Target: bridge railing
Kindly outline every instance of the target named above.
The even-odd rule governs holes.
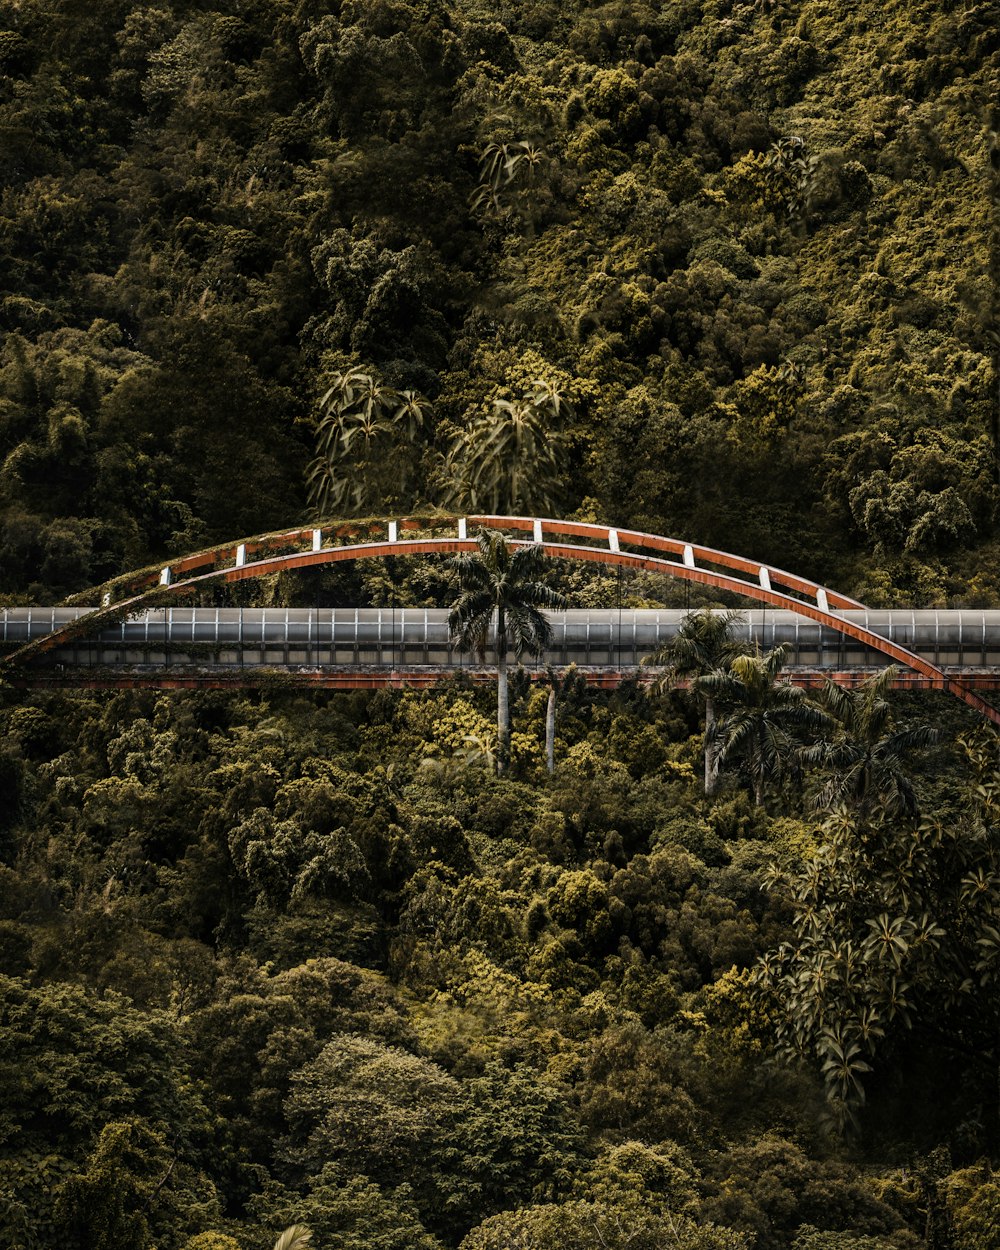
[[[342,665],[472,667],[476,661],[450,644],[446,610],[398,607],[314,609],[264,608],[195,608],[179,606],[148,611],[87,635],[65,637],[39,661],[47,664],[160,666],[203,665]],[[553,645],[541,662],[556,665],[635,667],[675,635],[686,613],[677,609],[575,609],[551,614]],[[938,666],[1000,670],[1000,611],[844,612],[844,619],[902,645]],[[736,635],[765,651],[781,643],[789,647],[787,665],[824,670],[868,669],[884,665],[885,657],[855,637],[789,611],[747,610],[735,627]],[[0,612],[0,647],[8,652],[82,617],[86,621],[84,608],[17,608]]]

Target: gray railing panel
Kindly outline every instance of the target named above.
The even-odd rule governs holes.
[[[405,608],[263,609],[176,607],[156,610],[113,624],[92,639],[78,638],[50,653],[50,661],[66,664],[139,663],[144,665],[225,664],[372,664],[381,666],[466,665],[478,663],[477,656],[460,653],[450,642],[446,609]],[[545,662],[635,666],[675,636],[685,612],[665,609],[627,610],[575,609],[552,615],[553,641]],[[1000,668],[1000,610],[932,610],[857,610],[840,614],[942,665]],[[765,650],[779,643],[789,644],[788,665],[835,669],[883,666],[887,661],[880,653],[804,616],[770,609],[747,611],[736,632]],[[83,609],[30,607],[0,610],[0,638],[9,647],[37,639],[82,615]]]

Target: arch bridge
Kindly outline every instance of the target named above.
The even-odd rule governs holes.
[[[927,648],[918,645],[915,614],[872,614],[857,600],[778,567],[680,539],[585,522],[498,515],[449,516],[429,514],[399,518],[337,521],[247,538],[208,549],[120,577],[69,600],[65,609],[21,609],[34,614],[36,627],[23,630],[4,613],[5,654],[0,663],[21,684],[44,684],[47,659],[66,654],[85,639],[108,638],[120,628],[123,642],[129,622],[159,611],[218,582],[230,583],[287,571],[374,558],[456,554],[477,551],[475,533],[481,528],[499,529],[516,545],[539,544],[549,557],[661,574],[742,596],[783,614],[790,613],[909,670],[915,683],[950,692],[999,725],[1000,712],[940,663],[940,646],[930,659]],[[193,623],[187,636],[177,635],[178,646],[197,641]],[[912,617],[912,630],[881,617]],[[984,623],[981,650],[984,666],[989,652]],[[624,617],[618,616],[619,669]],[[635,612],[630,623],[637,643]],[[52,612],[43,632],[36,628]]]

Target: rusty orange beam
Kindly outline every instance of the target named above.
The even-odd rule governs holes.
[[[139,671],[126,669],[92,669],[67,667],[61,670],[37,669],[29,677],[22,673],[9,680],[14,688],[95,689],[164,689],[313,688],[337,691],[391,688],[427,689],[459,675],[476,685],[493,684],[496,679],[495,670],[481,667],[460,669],[435,667],[401,669],[366,667],[281,668],[249,665],[245,668],[224,671],[209,669]],[[856,687],[880,670],[846,670],[798,669],[784,671],[783,678],[793,685],[811,689],[823,686],[828,679],[846,687]],[[643,686],[655,680],[655,673],[647,668],[620,669],[574,666],[588,684],[611,691],[626,681],[637,681]],[[940,680],[912,671],[900,671],[892,683],[893,689],[918,691],[939,690],[951,693]],[[963,682],[979,689],[1000,693],[1000,674],[980,669],[963,674]],[[547,681],[547,670],[531,669],[527,671],[531,681]],[[686,688],[689,683],[679,680],[677,688]]]
[[[816,599],[821,592],[831,607],[842,609],[863,609],[864,605],[854,599],[785,570],[737,555],[675,538],[599,524],[547,518],[478,514],[466,516],[409,516],[396,519],[369,519],[328,522],[245,538],[181,557],[164,566],[144,570],[106,583],[106,587],[136,591],[157,584],[164,568],[169,568],[174,575],[188,574],[208,566],[218,568],[222,563],[236,560],[241,547],[246,558],[271,549],[313,541],[316,534],[337,539],[383,530],[393,524],[398,531],[433,530],[460,525],[535,533],[539,531],[564,538],[587,538],[606,546],[626,544],[644,550],[663,552],[684,558],[689,552],[692,559],[758,577],[765,570],[770,582]],[[105,587],[97,587],[93,593],[99,594]]]

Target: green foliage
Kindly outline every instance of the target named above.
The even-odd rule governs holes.
[[[508,17],[456,0],[383,4],[329,12],[277,3],[137,6],[121,1],[95,12],[21,5],[0,33],[0,235],[5,279],[0,296],[0,593],[57,596],[180,549],[290,523],[306,510],[409,509],[431,484],[432,503],[504,511],[572,510],[588,498],[617,523],[679,534],[906,602],[928,596],[909,563],[942,562],[933,594],[968,594],[997,532],[993,184],[989,23],[964,9],[862,7],[855,13],[683,4],[668,11],[536,2]],[[338,385],[369,378],[374,405]]]
[[[494,1217],[469,1234],[461,1244],[461,1250],[523,1250],[538,1246],[562,1246],[572,1250],[623,1250],[627,1247],[650,1250],[668,1246],[680,1250],[745,1250],[748,1243],[739,1233],[709,1225],[699,1225],[682,1215],[653,1216],[642,1204],[625,1202],[606,1204],[580,1200],[553,1206],[536,1206]]]
[[[989,1168],[975,1167],[954,1172],[947,1177],[944,1185],[947,1204],[953,1221],[955,1246],[960,1250],[970,1250],[974,1247],[981,1247],[985,1250],[995,1250],[1000,1242],[1000,1189]]]
[[[196,1235],[183,1244],[182,1250],[240,1250],[239,1243],[233,1238],[226,1234],[212,1231],[207,1231]]]
[[[484,149],[480,162],[480,182],[471,198],[471,206],[474,211],[491,211],[498,214],[503,211],[507,199],[518,183],[530,188],[535,180],[535,174],[542,160],[542,154],[535,144],[526,140],[507,143],[491,143]]]
[[[361,1176],[349,1176],[335,1165],[327,1163],[311,1180],[306,1193],[299,1193],[271,1183],[253,1204],[260,1221],[274,1227],[295,1213],[309,1220],[308,1228],[316,1235],[316,1246],[332,1244],[348,1250],[440,1250],[441,1243],[424,1229],[406,1187],[388,1192]]]
[[[786,654],[782,646],[762,656],[738,655],[729,662],[728,669],[709,673],[696,679],[696,688],[717,701],[721,709],[721,718],[712,728],[719,742],[718,761],[720,765],[735,764],[747,780],[757,806],[762,806],[768,788],[782,781],[794,764],[800,736],[821,730],[828,723],[825,714],[806,700],[802,689],[777,680]]]
[[[362,515],[388,507],[407,507],[413,503],[405,466],[412,463],[413,445],[424,420],[425,406],[413,391],[396,392],[379,384],[374,377],[356,368],[336,373],[319,403],[320,417],[316,427],[317,456],[307,473],[310,502],[318,516],[339,515]]]
[[[1000,938],[992,921],[993,897],[1000,871],[994,812],[996,781],[991,742],[966,744],[984,780],[964,812],[952,814],[947,823],[935,820],[894,819],[888,809],[863,819],[840,814],[826,823],[822,848],[788,876],[796,939],[768,956],[757,971],[761,984],[779,999],[785,1015],[778,1027],[778,1041],[787,1052],[809,1057],[820,1066],[831,1108],[842,1127],[855,1122],[865,1099],[866,1078],[885,1051],[899,1050],[899,1035],[909,1030],[932,1035],[946,1046],[971,1046],[984,1060],[983,1080],[995,1054],[996,1007],[992,990],[1000,961]]]
[[[150,1244],[150,1230],[144,1213],[167,1166],[167,1154],[163,1140],[146,1131],[136,1121],[107,1124],[102,1131],[92,1158],[85,1172],[64,1182],[57,1192],[55,1215],[63,1243],[91,1250],[108,1250],[126,1244],[145,1250]]]
[[[705,610],[685,616],[674,639],[657,653],[645,659],[646,663],[666,666],[668,672],[654,685],[654,690],[661,694],[672,686],[677,678],[696,678],[726,669],[737,656],[747,654],[748,646],[732,638],[733,629],[742,618],[739,613],[716,613]],[[715,695],[696,681],[695,687],[705,703],[705,727],[704,766],[706,795],[712,795],[718,787],[718,751],[715,738]]]
[[[368,1176],[386,1191],[406,1185],[424,1221],[431,1227],[462,1225],[474,1211],[495,1210],[515,1195],[561,1192],[578,1165],[581,1137],[559,1092],[541,1087],[530,1072],[507,1073],[496,1064],[482,1077],[462,1085],[432,1063],[402,1051],[346,1035],[332,1039],[314,1061],[296,1072],[285,1110],[290,1129],[288,1158],[313,1175],[326,1159],[348,1172]]]
[[[453,440],[440,467],[441,503],[463,510],[503,515],[551,515],[559,510],[567,466],[565,426],[572,414],[565,397],[546,379],[535,379],[518,399],[494,398],[489,412],[476,414]]]
[[[791,1244],[851,1245],[856,1236],[863,1250],[871,1250],[899,1239],[902,1244],[913,1244],[898,1213],[877,1197],[874,1187],[864,1176],[854,1176],[840,1161],[809,1159],[797,1144],[772,1134],[730,1152],[720,1163],[718,1193],[706,1204],[708,1213],[753,1235],[763,1250],[773,1250]]]
[[[873,810],[878,809],[892,816],[918,814],[914,788],[903,768],[906,752],[933,744],[938,736],[929,726],[911,726],[892,732],[890,707],[886,695],[899,669],[889,665],[879,675],[866,680],[857,690],[846,690],[829,681],[823,691],[823,705],[836,724],[833,738],[804,751],[803,758],[822,762],[833,774],[817,796],[818,805],[829,809],[846,803],[857,812],[859,820],[864,821]]]
[[[572,513],[735,550],[887,604],[997,602],[996,23],[987,6],[914,4],[529,3],[493,10],[466,0],[22,3],[0,16],[0,597],[44,603],[187,549],[299,522],[309,509],[398,511],[418,505]],[[904,755],[934,713],[887,709],[877,685],[836,703],[830,744],[796,754],[801,699],[783,696],[766,659],[743,656],[743,690],[719,715],[724,770],[751,794],[707,803],[696,783],[698,720],[678,695],[654,702],[562,684],[552,778],[542,770],[542,699],[511,681],[509,767],[492,776],[487,690],[368,695],[4,695],[0,760],[0,1244],[271,1248],[282,1230],[305,1224],[318,1247],[652,1246],[978,1250],[996,1240],[996,744],[973,742],[969,760],[928,746],[911,805]],[[321,594],[338,602],[449,602],[456,578],[424,564],[325,576]],[[859,1154],[838,1156],[816,1108],[826,1093],[836,1120],[857,1120]],[[813,795],[854,807],[821,828],[810,813]],[[267,590],[316,601],[305,581]]]
[[[740,796],[708,807],[690,765],[690,725],[630,690],[607,694],[563,682],[557,774],[534,781],[493,776],[479,761],[438,779],[421,762],[450,759],[487,713],[489,691],[465,688],[390,696],[208,695],[10,696],[2,715],[21,794],[0,876],[0,951],[25,976],[7,979],[4,1024],[5,1141],[0,1144],[0,1201],[12,1248],[103,1237],[177,1249],[199,1235],[267,1250],[281,1229],[304,1223],[323,1242],[401,1250],[515,1239],[709,1246],[792,1245],[796,1237],[912,1240],[930,1207],[975,1231],[989,1202],[960,1181],[910,1198],[871,1185],[857,1164],[826,1158],[823,1091],[845,1102],[824,1029],[853,1030],[860,1011],[880,1011],[871,1051],[847,1057],[883,1135],[954,1138],[988,1155],[993,1131],[974,1109],[988,1105],[995,1033],[992,839],[995,747],[971,740],[965,773],[928,773],[923,827],[879,821],[819,830],[809,820],[809,788],[778,818]],[[962,1074],[950,1097],[900,1102],[896,1082],[923,1091],[942,1061]],[[775,1041],[811,1063],[815,1076],[774,1064]],[[800,975],[818,961],[830,976],[821,1002]],[[838,959],[854,944],[853,982],[837,980]],[[786,883],[768,886],[764,867],[777,854]],[[749,972],[767,950],[772,983]],[[516,692],[540,727],[540,700]],[[863,1133],[872,1131],[863,1106],[849,1105]],[[909,1018],[885,1016],[890,991]],[[889,917],[885,939],[870,923]]]
[[[4,1029],[2,1061],[6,1092],[2,1140],[22,1148],[58,1147],[71,1155],[80,1143],[95,1137],[104,1122],[132,1114],[143,1118],[158,1131],[172,1125],[172,1132],[190,1150],[193,1136],[203,1134],[208,1128],[204,1106],[178,1066],[178,1023],[167,1013],[144,1013],[116,994],[96,995],[71,985],[36,986],[5,976],[0,983]]]

